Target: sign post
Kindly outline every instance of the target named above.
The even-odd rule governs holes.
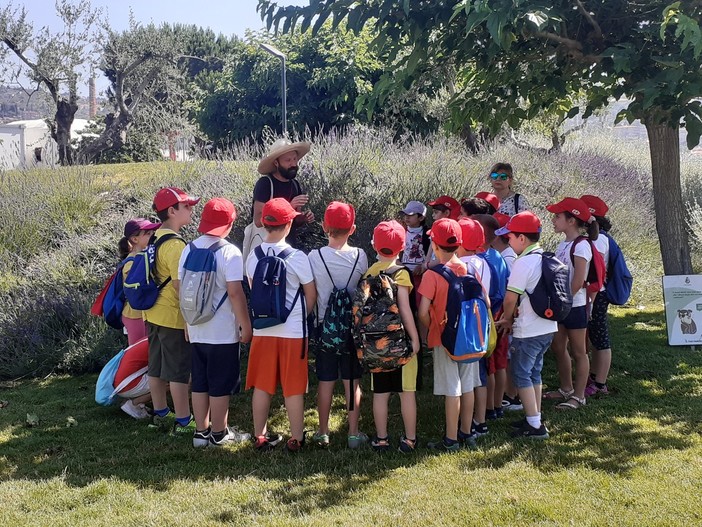
[[[672,275],[663,277],[663,294],[664,298],[668,344],[672,346],[688,345],[693,348],[697,345],[702,345],[702,275]]]

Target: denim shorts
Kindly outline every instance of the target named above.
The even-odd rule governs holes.
[[[510,370],[514,383],[517,388],[528,388],[532,386],[542,384],[541,375],[544,354],[550,345],[555,333],[550,333],[545,335],[523,338],[513,338],[510,346],[511,358],[509,364]]]

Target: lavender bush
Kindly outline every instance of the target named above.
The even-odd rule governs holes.
[[[250,220],[251,196],[261,149],[252,145],[233,145],[216,160],[176,163],[162,162],[0,173],[0,292],[4,301],[0,303],[0,379],[53,371],[72,372],[93,371],[126,342],[121,334],[87,313],[104,280],[117,264],[116,246],[126,219],[138,216],[151,216],[151,198],[159,187],[173,184],[205,199],[222,195],[236,203],[238,215],[231,239],[240,245],[244,228]],[[394,217],[407,200],[427,201],[442,194],[465,197],[490,188],[486,173],[495,161],[510,161],[515,167],[515,189],[526,196],[544,222],[544,245],[553,248],[561,238],[553,233],[545,206],[566,196],[596,193],[610,204],[613,232],[626,254],[636,280],[632,303],[659,301],[661,266],[656,235],[648,161],[644,145],[626,144],[601,134],[577,137],[560,153],[547,156],[500,142],[473,156],[458,140],[437,136],[426,139],[406,137],[394,142],[386,131],[360,128],[311,137],[313,149],[303,162],[299,179],[310,195],[310,207],[320,221],[327,203],[337,198],[353,203],[357,210],[357,233],[352,241],[370,251],[371,229],[381,220]],[[693,157],[683,159],[684,182],[694,230],[701,233],[702,221],[700,177],[702,162]],[[325,242],[318,222],[301,235],[302,245],[309,250]],[[196,236],[197,211],[192,224],[183,231],[188,240]]]

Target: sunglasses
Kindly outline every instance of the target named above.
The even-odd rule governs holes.
[[[498,180],[505,181],[509,179],[510,175],[506,173],[500,173],[494,172],[490,174],[490,178],[493,180]]]

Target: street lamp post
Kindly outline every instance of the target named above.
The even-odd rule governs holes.
[[[281,60],[281,81],[282,103],[282,128],[283,136],[287,137],[286,101],[286,55],[273,46],[263,43],[258,44],[262,49]]]

